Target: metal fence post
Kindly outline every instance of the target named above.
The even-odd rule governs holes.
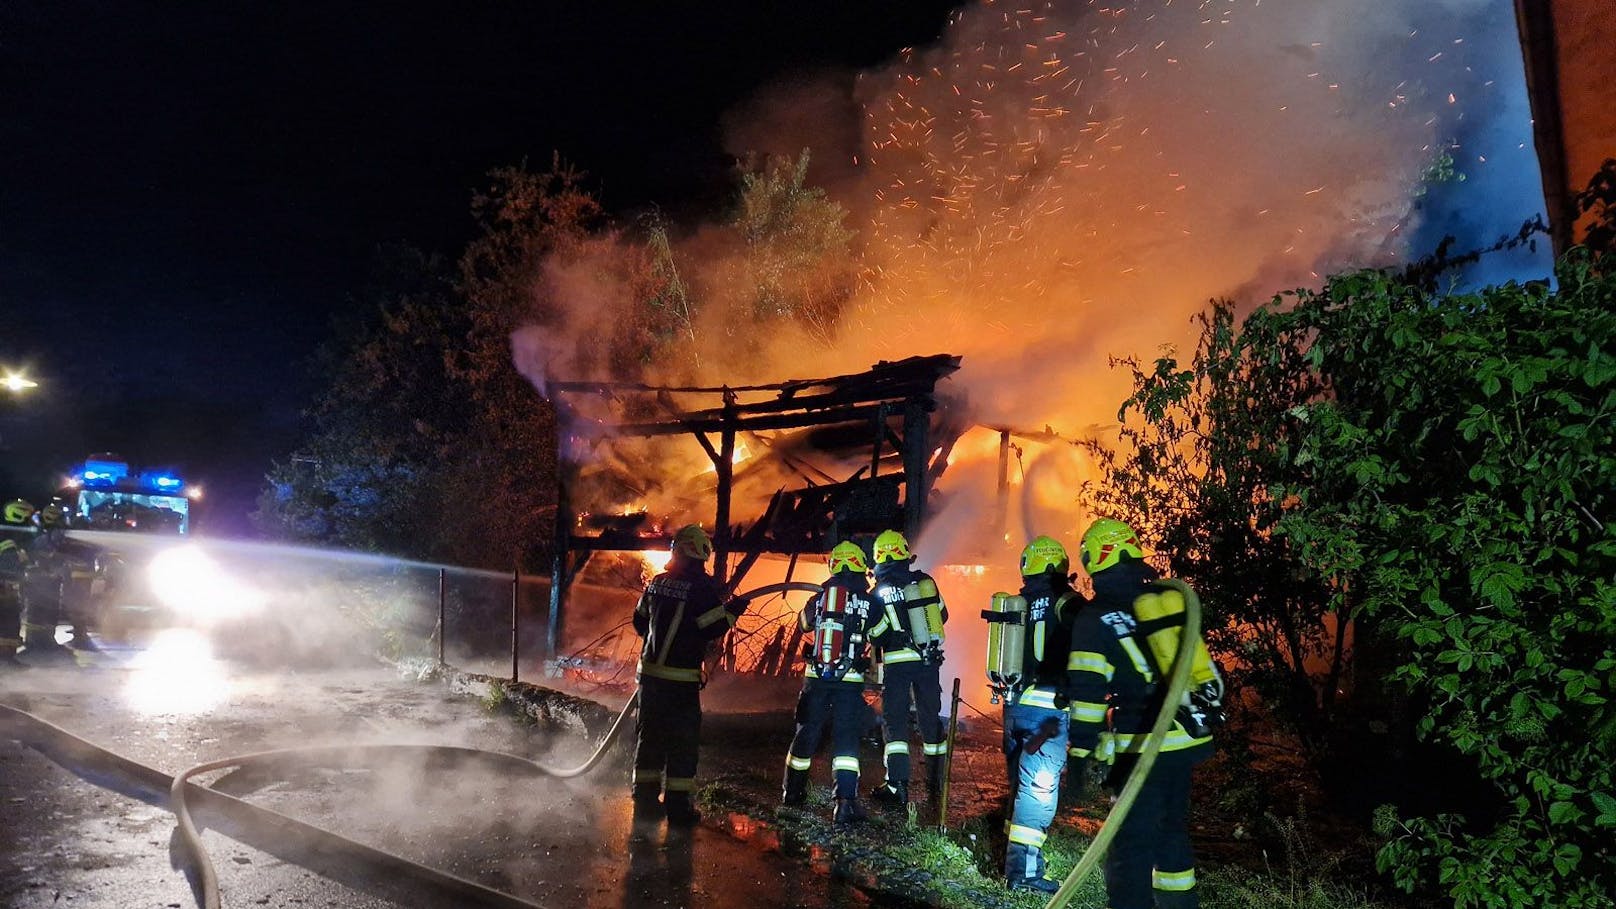
[[[519,681],[518,661],[519,645],[518,615],[519,597],[519,571],[513,568],[511,584],[511,679],[513,683]]]
[[[438,572],[438,633],[437,660],[440,670],[445,666],[446,614],[446,568],[440,568]]]

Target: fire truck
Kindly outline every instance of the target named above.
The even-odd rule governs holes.
[[[70,512],[70,524],[74,529],[182,535],[190,533],[192,500],[197,491],[171,470],[133,470],[128,462],[113,454],[102,454],[89,457],[72,472],[62,497]]]

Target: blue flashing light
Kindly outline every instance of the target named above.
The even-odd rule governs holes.
[[[158,487],[164,489],[175,489],[182,485],[182,481],[175,477],[164,475],[160,475],[153,478],[152,482]]]

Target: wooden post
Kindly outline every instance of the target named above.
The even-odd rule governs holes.
[[[926,502],[929,491],[929,476],[927,471],[929,414],[925,402],[919,399],[911,399],[905,406],[903,421],[903,450],[902,455],[905,477],[904,523],[906,537],[912,541],[917,537],[925,518]]]
[[[938,817],[937,822],[939,829],[947,829],[947,811],[954,746],[957,730],[958,709],[961,702],[960,695],[961,680],[957,676],[953,681],[948,735],[945,740],[947,747],[942,764],[943,769],[938,802]]]
[[[998,461],[998,496],[996,520],[996,535],[1002,539],[1005,535],[1007,530],[1009,499],[1009,459],[1011,448],[1009,429],[1000,430]]]

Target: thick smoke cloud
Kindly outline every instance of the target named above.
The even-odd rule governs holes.
[[[1056,430],[1070,437],[1104,436],[1127,389],[1126,376],[1106,365],[1111,356],[1155,357],[1163,348],[1188,351],[1194,336],[1190,318],[1212,298],[1229,296],[1249,306],[1336,269],[1394,264],[1435,244],[1426,228],[1465,231],[1458,248],[1483,245],[1540,211],[1509,0],[1202,0],[979,2],[956,11],[938,42],[863,74],[818,73],[768,87],[728,119],[731,150],[784,154],[813,146],[816,179],[851,212],[862,279],[832,338],[777,321],[761,327],[732,299],[736,260],[745,251],[710,227],[674,239],[674,256],[699,307],[677,356],[644,367],[647,379],[737,383],[862,370],[878,360],[942,352],[964,355],[964,369],[948,382],[980,422]],[[625,310],[620,285],[599,283],[610,269],[573,261],[550,270],[580,312],[568,332],[534,347],[581,367],[575,352]],[[956,490],[934,533],[938,541],[976,539],[994,497]],[[1427,189],[1431,166],[1445,150],[1468,180]],[[1033,502],[1026,511],[1068,533],[1076,513]],[[966,442],[960,459],[996,457],[996,446]],[[1041,472],[1071,480],[1070,454]],[[602,242],[597,263],[624,255],[614,242]],[[1028,448],[1021,468],[1035,467],[1043,452]],[[931,558],[967,557],[964,543]],[[961,464],[944,481],[976,477]]]

